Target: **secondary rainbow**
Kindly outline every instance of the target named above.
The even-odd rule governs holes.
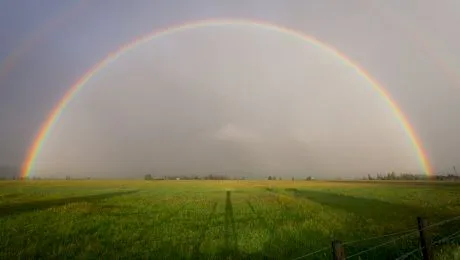
[[[366,79],[370,84],[392,109],[396,117],[407,134],[413,146],[425,174],[430,175],[432,174],[430,163],[422,144],[411,125],[396,103],[389,94],[367,71],[362,68],[355,62],[328,44],[324,43],[313,37],[291,29],[261,21],[238,19],[213,19],[211,20],[203,20],[185,23],[158,30],[141,37],[137,38],[131,42],[110,53],[100,62],[94,66],[75,83],[53,109],[40,128],[38,133],[28,151],[23,166],[21,176],[26,177],[30,176],[33,170],[35,161],[41,150],[49,134],[53,127],[59,119],[68,104],[90,79],[107,65],[137,46],[153,39],[193,28],[232,25],[241,25],[257,27],[268,30],[276,31],[297,38],[328,52],[336,57],[346,65],[353,69],[359,75]]]

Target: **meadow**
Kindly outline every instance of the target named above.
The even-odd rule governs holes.
[[[413,251],[406,259],[420,259],[416,216],[421,216],[427,219],[431,225],[427,232],[437,244],[433,247],[437,259],[454,259],[460,257],[460,184],[451,182],[403,182],[395,181],[355,182],[291,181],[237,181],[191,180],[187,181],[81,180],[55,181],[48,180],[0,181],[0,259],[120,259],[332,259],[331,241],[337,239],[343,242],[348,259],[395,259]]]

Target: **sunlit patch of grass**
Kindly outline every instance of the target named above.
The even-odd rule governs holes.
[[[79,258],[108,259],[120,257],[131,258],[166,258],[170,259],[193,258],[212,258],[255,259],[272,258],[279,259],[294,258],[321,248],[328,249],[316,255],[317,259],[331,259],[329,246],[333,239],[339,239],[346,242],[416,228],[415,217],[421,214],[429,219],[431,223],[460,214],[460,196],[451,186],[435,185],[413,185],[407,184],[298,181],[123,181],[45,181],[3,182],[0,194],[0,258],[10,259],[23,258]],[[377,257],[388,259],[416,248],[418,242],[416,233],[412,237],[396,242],[365,255],[363,259]],[[381,239],[361,242],[346,247],[347,254],[355,253],[387,240]],[[460,228],[460,221],[447,227],[432,228],[433,235],[439,238]],[[445,259],[452,259],[459,250],[446,245],[435,251]]]

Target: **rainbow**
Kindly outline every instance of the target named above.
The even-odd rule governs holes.
[[[213,19],[185,23],[158,30],[141,37],[135,39],[131,42],[108,54],[103,60],[96,64],[73,85],[50,113],[40,128],[32,144],[28,150],[27,155],[24,161],[21,174],[22,177],[27,177],[31,175],[33,170],[35,161],[53,127],[59,119],[68,104],[91,78],[100,71],[108,64],[114,61],[137,46],[154,39],[160,37],[190,29],[203,27],[233,25],[241,25],[252,26],[283,33],[292,37],[297,38],[328,52],[336,57],[346,65],[353,69],[356,73],[366,79],[375,90],[386,102],[390,106],[396,117],[407,134],[416,152],[422,168],[425,174],[432,175],[431,166],[426,153],[421,142],[417,136],[413,128],[401,110],[385,89],[365,70],[352,60],[334,48],[312,37],[295,30],[261,21],[238,19]]]

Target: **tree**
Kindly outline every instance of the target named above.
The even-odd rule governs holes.
[[[389,179],[391,180],[395,180],[396,178],[396,174],[393,170],[390,174]]]
[[[146,174],[144,177],[145,180],[152,180],[152,175],[150,174]]]
[[[268,180],[272,180],[272,177],[270,176],[268,176]]]

